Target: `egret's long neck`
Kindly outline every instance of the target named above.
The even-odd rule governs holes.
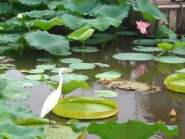
[[[59,72],[59,84],[57,90],[60,90],[61,92],[63,80],[62,77],[62,72]]]

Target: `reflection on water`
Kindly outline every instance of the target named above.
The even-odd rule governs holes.
[[[161,92],[151,93],[153,94],[147,94],[144,92],[140,92],[119,90],[115,90],[119,95],[115,98],[111,98],[116,101],[117,101],[119,109],[118,114],[110,119],[114,119],[121,122],[125,122],[131,119],[141,120],[145,122],[156,122],[160,120],[164,122],[169,125],[179,125],[179,130],[180,134],[179,137],[173,137],[173,139],[184,139],[185,135],[185,108],[185,94],[178,94],[168,91],[165,87],[163,83],[165,77],[173,72],[179,67],[180,69],[184,65],[175,66],[166,64],[162,64],[158,62],[154,61],[139,62],[135,61],[126,61],[116,60],[112,58],[113,54],[124,52],[130,52],[132,47],[132,39],[127,39],[127,41],[119,40],[117,44],[113,46],[106,44],[104,50],[99,46],[100,51],[95,53],[84,53],[84,62],[93,63],[99,63],[108,64],[111,66],[108,68],[103,68],[97,67],[92,70],[74,70],[74,73],[81,74],[89,76],[88,82],[90,86],[90,90],[78,89],[65,97],[73,95],[88,96],[93,96],[94,94],[93,90],[106,89],[106,87],[98,82],[95,77],[96,74],[101,73],[108,71],[116,71],[121,73],[123,79],[125,79],[148,83],[149,85],[154,84],[161,89]],[[17,69],[34,69],[37,64],[36,58],[41,57],[52,57],[54,62],[49,64],[56,64],[57,67],[65,67],[69,64],[62,64],[58,61],[62,58],[71,57],[77,58],[81,58],[81,53],[77,53],[73,52],[72,56],[61,57],[63,56],[52,56],[47,53],[39,52],[34,53],[29,51],[25,51],[23,55],[19,57],[19,54],[12,53],[6,52],[10,57],[15,59],[15,61],[11,63],[16,65],[16,69],[9,70],[6,72],[10,74],[14,74],[17,76],[22,76]],[[30,109],[34,111],[35,113],[40,114],[43,103],[46,98],[51,92],[51,87],[44,84],[38,87],[32,88],[25,88],[22,90],[31,90],[33,94],[30,99],[23,101],[13,102],[9,101],[6,103],[27,103],[30,105]],[[53,114],[51,118],[59,122],[65,122],[69,119],[59,117]],[[169,119],[169,113],[172,108],[174,108],[177,114],[175,119]],[[163,133],[159,133],[151,139],[167,139]],[[85,139],[99,139],[93,135],[92,135],[88,135]],[[51,74],[48,70],[47,74]],[[103,121],[108,119],[104,119]]]

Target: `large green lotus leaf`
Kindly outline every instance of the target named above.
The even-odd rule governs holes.
[[[154,56],[150,54],[140,53],[118,53],[120,54],[116,54],[112,56],[114,58],[118,60],[130,60],[139,61],[143,61],[150,60],[154,58]]]
[[[0,78],[0,91],[4,89],[7,84],[7,79],[5,78]]]
[[[96,90],[93,92],[97,93],[93,96],[96,97],[107,97],[110,98],[115,97],[119,94],[117,92],[109,90]]]
[[[36,7],[40,6],[42,4],[48,4],[49,1],[47,0],[19,0],[20,3],[31,6]]]
[[[108,99],[101,98],[97,98],[80,96],[71,96],[71,97],[60,99],[59,100],[57,104],[52,111],[54,113],[59,116],[76,119],[100,119],[110,117],[117,114],[118,110],[118,107],[116,102]]]
[[[83,20],[78,23],[79,27],[87,27],[92,28],[92,27],[100,31],[104,31],[109,28],[110,24],[111,25],[115,27],[117,27],[121,24],[121,20],[113,19],[115,18],[105,17],[100,17],[96,19],[89,19]]]
[[[155,45],[159,42],[153,39],[144,39],[138,40],[139,39],[135,40],[134,39],[133,44],[142,45]]]
[[[81,47],[76,46],[78,47],[73,47],[72,46],[71,51],[78,52],[83,52],[87,53],[96,52],[100,50],[95,47],[87,46],[86,45],[84,49]],[[88,40],[89,40],[89,39],[88,38]],[[86,43],[86,42],[85,41],[85,43]]]
[[[71,126],[74,132],[78,132],[85,128],[88,132],[90,134],[94,134],[98,136],[102,139],[147,139],[151,137],[156,133],[159,131],[163,132],[170,138],[174,136],[178,136],[178,126],[172,126],[164,125],[162,122],[158,123],[145,123],[141,121],[133,120],[129,120],[128,122],[120,123],[113,120],[109,120],[103,123],[101,122],[92,121],[90,124],[86,123],[72,123]]]
[[[17,42],[19,38],[19,36],[20,38],[23,33],[3,33],[3,36],[0,37],[0,43],[6,43],[13,42]]]
[[[47,57],[39,57],[41,58],[37,58],[36,61],[41,62],[50,62],[54,59]]]
[[[119,72],[109,71],[108,72],[100,73],[94,76],[97,78],[102,78],[115,79],[121,77],[121,74]]]
[[[11,121],[10,120],[6,120],[0,123],[0,131],[1,135],[0,136],[7,139],[26,139],[45,138],[45,136],[43,132],[43,127],[25,128],[27,127],[16,125]]]
[[[69,69],[70,68],[77,70],[82,70],[91,69],[95,68],[95,65],[90,63],[73,63],[69,65]]]
[[[88,79],[88,77],[84,75],[72,74],[62,74],[63,82],[68,82],[72,80],[75,80],[79,81],[84,80],[84,81]],[[57,74],[58,75],[54,75],[50,77],[50,80],[55,81],[59,81],[59,75]]]
[[[86,40],[93,34],[94,30],[95,29],[91,29],[89,28],[85,27],[80,29],[75,31],[69,35],[68,34],[68,38],[81,41],[85,41]]]
[[[185,62],[185,58],[178,57],[174,56],[162,56],[154,58],[154,60],[159,61],[165,63],[169,63],[173,64],[178,63],[184,63]]]
[[[38,116],[30,110],[25,110],[29,107],[28,106],[27,104],[22,104],[19,106],[20,105],[16,106],[17,105],[4,104],[4,102],[2,101],[0,101],[0,110],[6,111],[9,115],[9,119],[12,120],[23,118],[36,117]]]
[[[99,8],[101,8],[99,7],[103,4],[99,1],[101,0],[94,0],[96,1],[92,0],[85,0],[87,1],[80,3],[82,2],[72,1],[74,2],[68,1],[67,0],[64,4],[64,7],[67,9],[71,9],[69,10],[74,11],[85,15],[90,14],[90,15]]]
[[[0,46],[0,51],[3,51],[12,49],[12,47],[6,46]]]
[[[50,70],[55,68],[57,66],[55,65],[49,65],[45,64],[47,65],[38,65],[37,64],[36,69],[43,70]]]
[[[60,2],[56,1],[52,1],[48,4],[48,8],[51,10],[58,9],[63,9],[64,6],[63,5],[65,1]]]
[[[35,22],[31,25],[34,26],[35,26],[43,30],[48,30],[52,28],[53,26],[60,25],[60,26],[65,24],[64,23],[60,18],[54,17],[56,18],[53,18],[49,20],[42,20],[38,19],[40,20],[35,20]]]
[[[3,3],[1,1],[0,6],[0,14],[4,14],[11,13],[13,10],[13,8],[8,5],[9,4]]]
[[[164,36],[161,36],[161,34],[168,35],[170,40],[174,40],[174,42],[177,38],[176,32],[175,34],[171,29],[169,29],[164,25],[159,25],[156,31],[156,38],[160,38],[159,39]]]
[[[60,73],[58,72],[62,69],[60,68],[55,68],[50,71],[53,73]],[[72,72],[74,70],[71,68],[65,68],[68,70]],[[64,71],[63,73],[68,73]]]
[[[59,60],[61,61],[59,62],[64,63],[68,63],[66,64],[75,63],[79,63],[83,62],[81,59],[77,58],[64,58]]]
[[[146,0],[138,0],[136,1],[138,10],[140,11],[144,18],[148,21],[153,21],[162,19],[166,22],[164,23],[168,23],[167,18],[165,14],[160,12],[160,11],[156,4],[151,4],[150,1]]]
[[[44,75],[42,74],[38,74],[34,75],[27,75],[26,74],[25,79],[32,80],[40,80],[41,79],[41,75]],[[45,75],[43,76],[47,79],[51,78],[49,77],[51,76]]]
[[[28,12],[22,13],[23,17],[24,17],[28,18],[26,17],[32,18],[36,18],[40,19],[45,18],[51,18],[55,16],[55,11],[47,10],[40,11],[34,10],[30,12]]]
[[[3,120],[9,119],[9,115],[8,112],[1,110],[0,111],[0,122],[5,121]]]
[[[136,47],[131,48],[136,51],[147,52],[161,51],[162,51],[162,49],[157,47],[150,47],[138,46],[134,46]]]
[[[119,20],[123,20],[124,18],[128,17],[128,13],[130,9],[130,5],[127,4],[127,3],[123,3],[117,6],[118,5],[105,5],[101,6],[98,10],[94,12],[95,17],[97,18],[103,16],[114,18]]]
[[[185,46],[181,46],[183,47],[173,50],[172,51],[173,53],[181,55],[185,55]]]
[[[38,81],[26,80],[21,80],[17,81],[9,81],[7,85],[7,86],[16,88],[20,88],[33,87],[40,86],[41,84],[42,83]]]
[[[164,83],[167,89],[168,87],[168,89],[176,92],[185,93],[185,85],[184,87],[185,81],[185,73],[175,73],[177,74],[172,74],[167,76],[164,81]]]
[[[64,21],[65,26],[69,27],[71,30],[78,30],[79,28],[78,24],[76,24],[84,19],[84,18],[72,15],[68,14],[64,14],[61,16],[63,23]]]
[[[32,92],[28,91],[20,90],[10,87],[11,88],[6,87],[8,88],[4,88],[4,89],[0,91],[0,98],[4,100],[23,100],[27,99],[31,96]]]
[[[29,33],[26,33],[24,36],[27,42],[30,46],[33,46],[37,48],[38,49],[43,49],[51,53],[52,54],[56,55],[60,55],[60,54],[68,51],[69,49],[69,43],[64,37],[57,35],[50,34],[46,31],[41,31],[37,30],[37,31]]]

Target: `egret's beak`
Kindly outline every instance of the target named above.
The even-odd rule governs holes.
[[[72,73],[72,71],[66,69],[65,72],[70,73]]]

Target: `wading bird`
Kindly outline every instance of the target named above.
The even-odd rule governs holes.
[[[45,101],[43,106],[41,112],[40,118],[42,118],[47,114],[48,114],[49,119],[49,125],[52,125],[52,127],[56,127],[53,125],[51,118],[50,120],[50,114],[47,113],[50,113],[50,111],[54,108],[58,101],[58,100],[60,97],[62,86],[63,80],[62,76],[62,72],[67,71],[65,72],[71,73],[70,71],[64,68],[61,68],[59,72],[59,76],[60,80],[58,81],[60,81],[58,86],[57,90],[56,90],[49,95]]]

